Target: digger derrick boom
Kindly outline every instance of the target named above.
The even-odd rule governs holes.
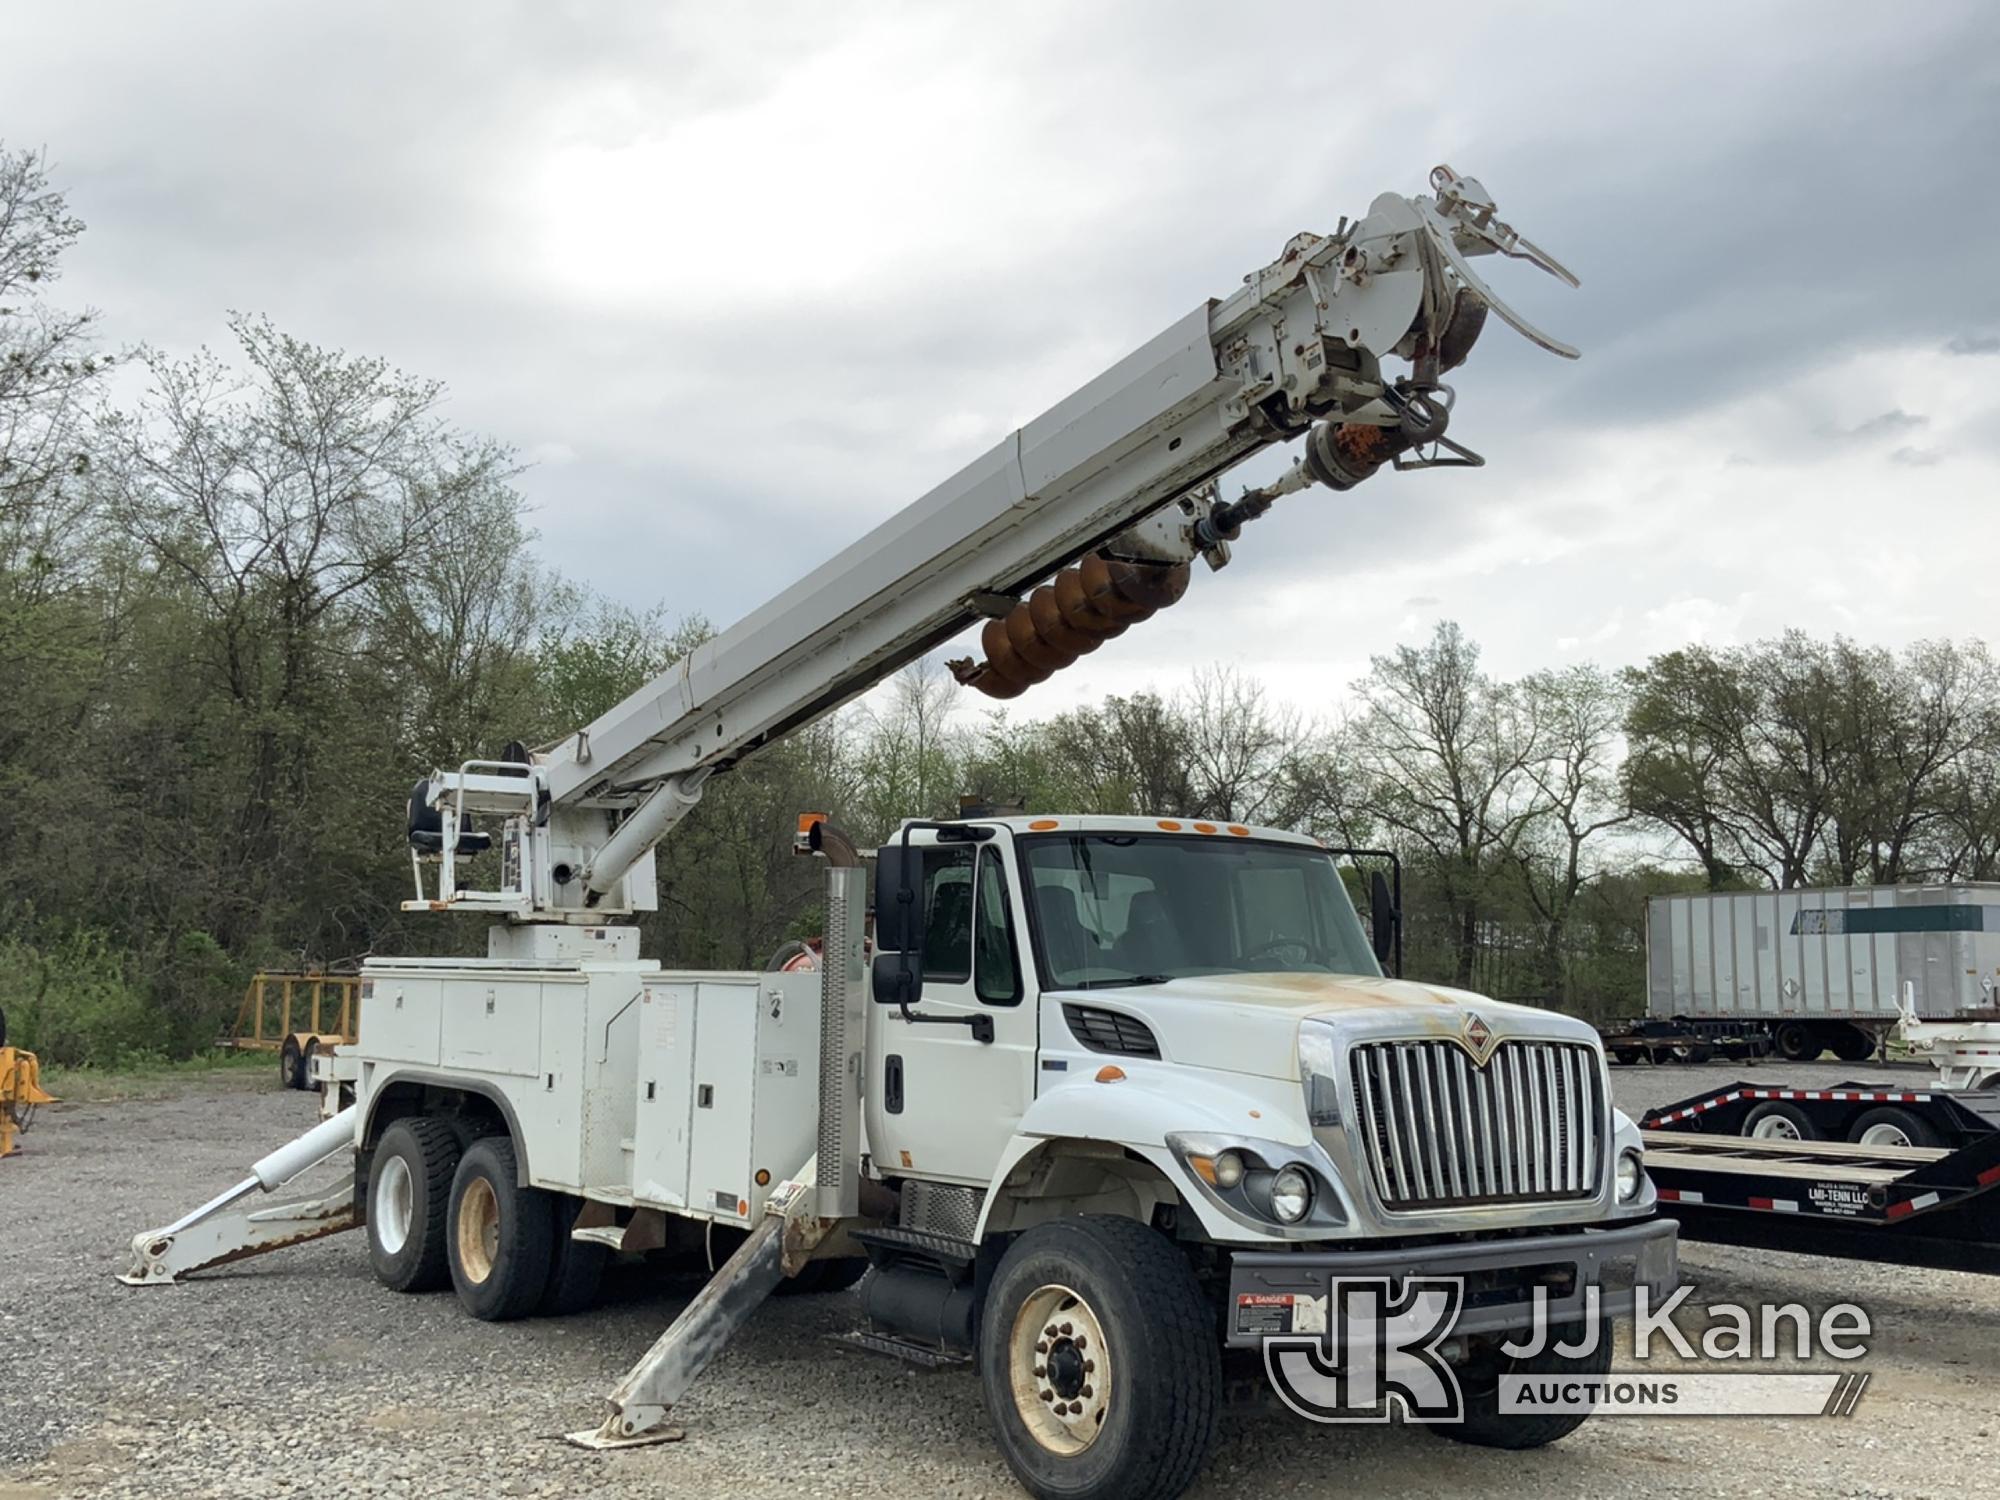
[[[1430,176],[1434,196],[1379,195],[1366,216],[1327,235],[1300,233],[1228,298],[1205,303],[597,718],[497,777],[490,761],[436,774],[418,799],[451,813],[448,831],[426,827],[420,848],[444,861],[437,901],[424,898],[421,867],[414,910],[472,906],[529,919],[548,913],[573,920],[652,907],[651,848],[698,803],[706,778],[849,701],[983,618],[982,658],[951,663],[958,680],[994,698],[1012,698],[1182,597],[1196,557],[1219,569],[1242,528],[1280,497],[1315,484],[1344,491],[1381,469],[1477,464],[1478,457],[1446,437],[1453,395],[1440,378],[1468,355],[1490,310],[1544,348],[1574,356],[1503,303],[1466,265],[1469,254],[1521,257],[1572,283],[1571,275],[1498,220],[1482,186],[1440,166]],[[498,892],[459,892],[453,862],[467,808],[508,819],[511,883]],[[1303,455],[1279,481],[1225,503],[1214,481],[1251,454],[1303,436]],[[1385,374],[1389,360],[1407,361],[1408,375]]]

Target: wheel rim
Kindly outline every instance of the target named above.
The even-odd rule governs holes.
[[[1857,1143],[1872,1147],[1891,1146],[1910,1146],[1914,1144],[1906,1131],[1899,1126],[1888,1123],[1876,1123],[1863,1131]]]
[[[456,1239],[460,1269],[471,1282],[482,1283],[489,1277],[498,1254],[499,1234],[499,1211],[497,1197],[491,1184],[482,1177],[474,1177],[460,1199],[456,1228]]]
[[[370,1207],[370,1216],[376,1227],[377,1239],[383,1250],[392,1255],[400,1252],[407,1242],[414,1213],[414,1194],[412,1174],[406,1161],[400,1156],[389,1156],[376,1176],[374,1200]]]
[[[1104,1428],[1112,1391],[1112,1362],[1100,1322],[1092,1309],[1074,1290],[1059,1284],[1046,1284],[1028,1295],[1017,1312],[1009,1340],[1009,1373],[1013,1399],[1024,1426],[1040,1447],[1059,1456],[1075,1456],[1091,1446]]]
[[[1757,1121],[1750,1131],[1751,1136],[1758,1139],[1799,1141],[1803,1139],[1802,1133],[1794,1121],[1782,1115],[1769,1115]]]

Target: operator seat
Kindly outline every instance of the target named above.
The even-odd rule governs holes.
[[[1129,905],[1127,926],[1114,945],[1116,961],[1137,973],[1174,973],[1188,966],[1187,950],[1182,934],[1169,915],[1163,898],[1157,890],[1145,890],[1133,895]]]
[[[1092,935],[1082,918],[1080,898],[1077,893],[1058,886],[1043,886],[1036,891],[1044,945],[1052,976],[1059,986],[1079,982],[1102,946]]]
[[[423,778],[415,784],[408,803],[408,839],[410,846],[420,854],[441,854],[443,850],[443,823],[441,811],[427,801],[431,782]],[[491,835],[461,824],[453,852],[461,854],[477,854],[491,847]]]

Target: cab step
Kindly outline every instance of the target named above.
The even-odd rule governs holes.
[[[893,1358],[927,1374],[968,1367],[971,1363],[971,1355],[944,1350],[888,1334],[857,1330],[843,1334],[828,1334],[827,1340],[836,1345],[861,1352]]]

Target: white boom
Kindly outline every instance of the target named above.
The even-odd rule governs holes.
[[[953,665],[964,682],[1006,698],[1181,595],[1194,556],[1220,568],[1232,538],[1277,497],[1316,482],[1345,490],[1388,462],[1399,468],[1476,464],[1479,458],[1443,437],[1453,396],[1440,377],[1464,359],[1489,310],[1547,350],[1576,356],[1502,303],[1469,267],[1466,257],[1494,253],[1525,259],[1574,286],[1575,277],[1500,221],[1482,185],[1441,166],[1431,173],[1432,196],[1379,195],[1365,217],[1328,235],[1301,233],[1227,299],[1207,302],[581,730],[511,766],[479,761],[435,776],[412,808],[412,846],[442,861],[437,899],[425,899],[420,868],[416,908],[470,907],[525,918],[583,921],[652,906],[651,849],[699,800],[707,777],[868,690],[905,664],[985,617],[987,663]],[[1303,435],[1305,454],[1278,483],[1224,504],[1211,481],[1250,454]],[[507,876],[495,892],[460,889],[455,858],[486,842],[461,832],[471,811],[500,815]],[[1381,368],[1390,357],[1408,360],[1411,373],[1393,380]],[[1085,566],[1036,591],[1033,585],[1080,559]]]

